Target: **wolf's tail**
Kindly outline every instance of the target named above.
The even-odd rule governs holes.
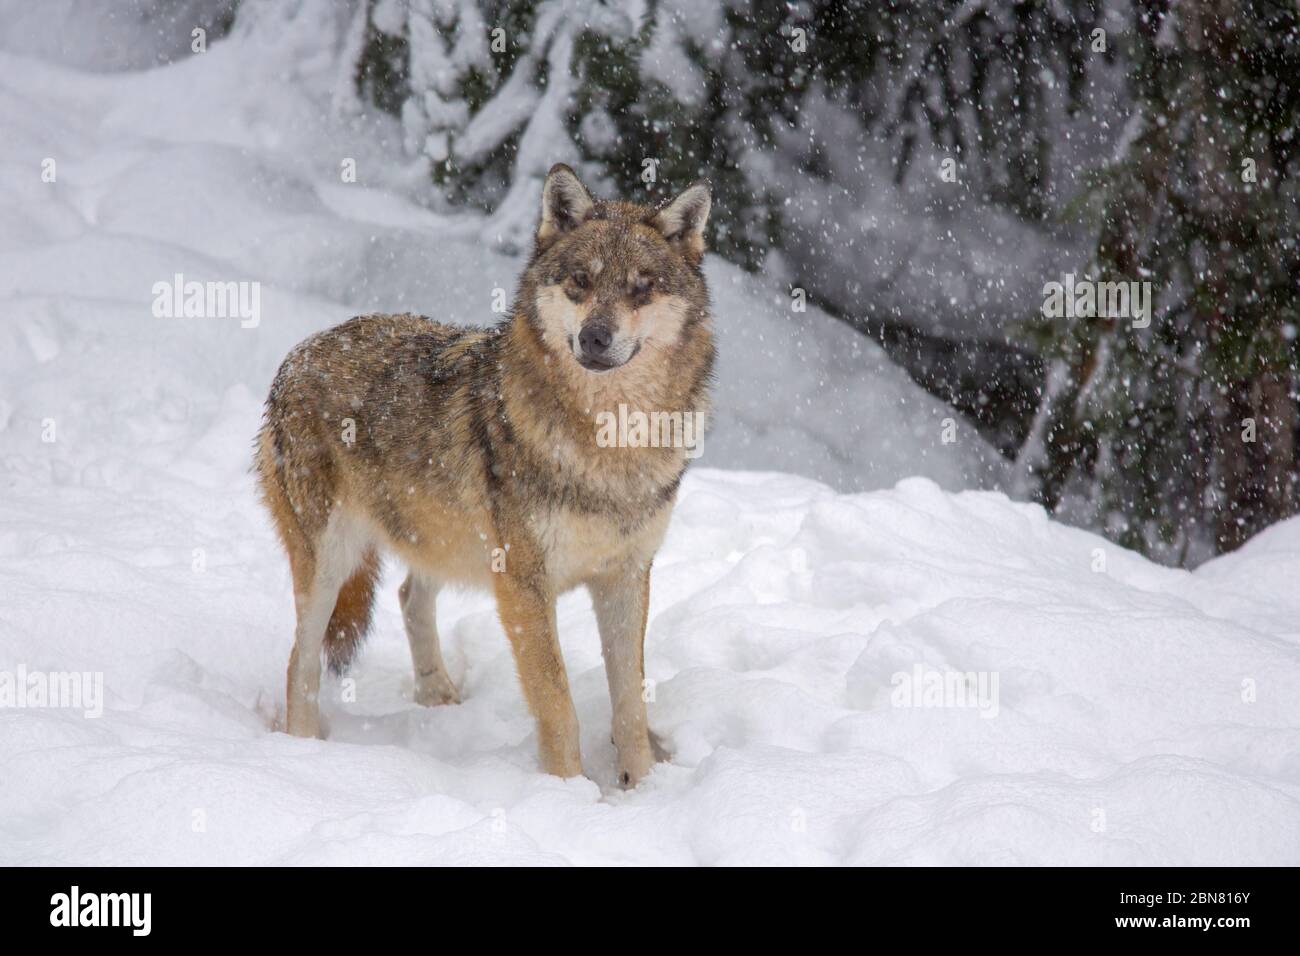
[[[358,568],[341,588],[325,634],[324,648],[329,668],[334,674],[342,674],[353,660],[371,624],[375,589],[381,565],[377,554],[373,549],[368,551]]]

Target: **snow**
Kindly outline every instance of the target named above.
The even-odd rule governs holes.
[[[0,445],[0,692],[17,671],[103,674],[103,716],[72,708],[0,707],[0,864],[455,863],[876,863],[1295,864],[1300,861],[1300,595],[1300,520],[1284,523],[1193,573],[1164,569],[989,490],[1005,479],[1002,461],[959,421],[955,443],[940,440],[950,410],[915,387],[869,342],[815,310],[793,313],[787,290],[714,259],[708,263],[721,347],[717,423],[687,480],[654,573],[647,647],[651,725],[672,755],[633,793],[614,787],[608,701],[590,601],[579,592],[561,600],[558,621],[582,727],[587,778],[563,781],[538,773],[533,728],[489,597],[452,592],[438,603],[445,655],[466,700],[459,707],[416,707],[395,592],[400,569],[388,569],[372,636],[351,677],[325,686],[326,741],[302,741],[277,732],[293,615],[288,570],[247,473],[261,402],[278,361],[300,338],[361,311],[415,309],[455,322],[491,322],[492,288],[511,289],[521,261],[489,250],[484,219],[429,213],[419,167],[394,165],[399,123],[330,114],[339,81],[326,50],[343,47],[351,25],[344,17],[289,23],[274,57],[257,31],[237,27],[206,54],[143,73],[95,75],[5,52],[0,61]],[[151,286],[178,273],[199,281],[260,281],[262,320],[154,318]],[[923,707],[928,680],[968,674],[984,694]],[[358,183],[339,180],[342,158],[357,159]],[[57,182],[40,181],[43,158],[57,160]],[[916,698],[900,692],[919,673]]]
[[[115,71],[152,67],[189,54],[193,40],[192,29],[203,28],[208,42],[218,39],[231,5],[230,0],[119,0],[111,4],[97,4],[92,0],[45,0],[37,5],[23,0],[0,0],[0,21],[5,27],[0,33],[0,50],[44,57],[89,71]]]
[[[1297,766],[1300,598],[1276,585],[1300,574],[1300,520],[1279,526],[1242,551],[1190,573],[1160,568],[992,492],[947,493],[922,478],[885,491],[845,496],[798,476],[699,469],[688,477],[653,584],[646,673],[656,683],[650,723],[674,755],[632,793],[614,788],[606,692],[590,602],[579,593],[562,599],[558,617],[582,728],[587,779],[562,781],[537,772],[532,725],[519,694],[509,653],[487,596],[455,593],[438,608],[450,668],[465,694],[462,706],[416,707],[391,573],[370,642],[355,672],[355,702],[344,702],[338,681],[325,687],[328,741],[301,741],[273,731],[292,615],[287,574],[233,455],[246,436],[228,425],[195,437],[190,469],[170,468],[134,494],[98,483],[50,487],[38,514],[26,496],[4,501],[0,569],[8,591],[0,640],[2,666],[103,672],[107,699],[101,719],[57,709],[0,710],[0,863],[448,863],[1293,864],[1300,860],[1300,770]],[[927,673],[997,674],[996,714],[986,708],[896,706],[896,683],[919,666]],[[253,413],[251,395],[233,396],[234,418]],[[207,549],[206,570],[192,570],[191,546]]]
[[[655,28],[652,33],[644,56],[640,62],[644,81],[660,83],[669,88],[677,101],[691,108],[699,108],[707,94],[707,81],[702,69],[687,55],[684,39],[690,41],[697,37],[710,37],[720,31],[720,24],[706,22],[711,18],[691,14],[688,4],[668,2],[655,10]],[[705,20],[703,26],[697,21]]]

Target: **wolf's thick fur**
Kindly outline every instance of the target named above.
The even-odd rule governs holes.
[[[686,460],[686,449],[667,447],[597,447],[597,415],[626,407],[645,412],[704,412],[714,358],[707,291],[702,273],[703,234],[710,203],[708,185],[698,182],[662,209],[594,200],[568,167],[556,166],[547,177],[535,247],[507,323],[485,330],[452,327],[411,315],[365,315],[307,339],[288,356],[272,384],[255,458],[261,489],[289,555],[298,620],[287,678],[287,730],[295,735],[319,736],[318,697],[322,648],[336,671],[348,665],[369,624],[380,549],[394,552],[411,568],[399,594],[416,673],[416,700],[429,705],[459,699],[441,657],[433,604],[441,583],[477,584],[493,590],[529,707],[536,718],[542,769],[565,777],[582,773],[577,723],[556,632],[555,597],[581,584],[592,593],[610,689],[620,782],[633,786],[653,764],[643,696],[643,649],[651,563],[662,539]]]

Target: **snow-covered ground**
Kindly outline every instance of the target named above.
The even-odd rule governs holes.
[[[1294,864],[1300,861],[1300,593],[1300,521],[1276,527],[1239,553],[1189,573],[1159,568],[992,492],[947,493],[921,478],[887,491],[846,496],[796,476],[702,470],[689,477],[654,575],[647,664],[656,688],[650,723],[674,755],[632,793],[614,789],[607,698],[590,603],[579,593],[563,599],[558,618],[581,721],[588,779],[562,781],[537,772],[532,724],[520,697],[509,652],[486,596],[454,595],[438,608],[450,667],[466,698],[462,705],[425,710],[411,702],[410,669],[391,574],[371,641],[355,672],[355,701],[334,681],[327,686],[328,741],[305,741],[274,732],[292,616],[286,571],[230,455],[244,436],[220,430],[197,437],[191,465],[165,467],[147,490],[59,484],[38,512],[26,496],[2,505],[0,662],[29,669],[103,671],[107,705],[97,720],[70,709],[0,710],[0,863],[607,863]],[[976,694],[930,698],[928,681],[970,673]],[[191,547],[206,548],[206,570],[192,570]]]
[[[288,574],[247,472],[261,400],[279,359],[301,337],[360,311],[414,309],[451,321],[490,322],[494,287],[510,290],[521,263],[489,251],[490,220],[438,217],[418,205],[427,185],[392,161],[391,128],[370,117],[340,118],[330,38],[285,29],[273,49],[239,27],[203,56],[147,72],[92,75],[9,53],[0,54],[0,622],[0,699],[17,674],[102,673],[103,716],[86,718],[80,709],[0,706],[0,863],[472,862],[677,863],[1300,863],[1300,522],[1289,522],[1192,574],[1162,569],[991,491],[1003,474],[999,459],[960,421],[952,444],[941,440],[949,410],[914,387],[874,346],[818,313],[792,314],[786,293],[719,261],[709,263],[722,349],[718,424],[687,481],[653,580],[647,668],[656,685],[650,723],[674,756],[633,793],[614,789],[607,700],[594,622],[584,594],[564,598],[559,622],[580,716],[588,779],[562,781],[537,773],[533,732],[489,598],[453,593],[438,606],[445,651],[466,702],[429,711],[412,704],[410,670],[390,570],[371,639],[348,684],[327,685],[328,741],[301,741],[276,732],[293,617]],[[179,273],[188,279],[261,282],[260,321],[155,318],[152,286]],[[929,684],[962,674],[976,693],[929,695]],[[358,183],[340,181],[343,159],[356,159]]]

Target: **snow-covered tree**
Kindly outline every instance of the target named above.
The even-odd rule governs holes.
[[[1026,488],[1060,513],[1102,530],[1120,542],[1171,561],[1190,562],[1237,546],[1253,533],[1296,510],[1297,330],[1300,326],[1300,187],[1300,16],[1292,3],[1186,0],[1173,4],[1139,2],[1129,58],[1129,81],[1136,104],[1115,159],[1103,168],[1093,197],[1100,215],[1099,240],[1088,273],[1099,280],[1150,281],[1156,296],[1150,327],[1119,319],[1084,318],[1045,328],[1044,345],[1052,359],[1047,395],[1020,463]]]
[[[892,141],[900,180],[923,143],[971,162],[979,196],[1034,218],[1045,214],[1052,132],[1048,111],[1078,106],[1084,82],[1087,30],[1098,17],[1092,0],[1031,0],[1013,5],[944,0],[926,4],[802,0],[780,4],[730,0],[369,0],[367,38],[356,81],[374,102],[403,118],[409,152],[427,155],[448,199],[494,209],[517,190],[533,186],[548,165],[517,154],[525,139],[550,151],[547,159],[577,161],[594,180],[620,192],[661,199],[700,175],[711,179],[716,193],[713,248],[752,268],[780,241],[783,161],[793,159],[809,175],[826,174],[825,133],[804,123],[802,112],[809,97],[843,106],[859,127]],[[515,224],[508,213],[497,232],[514,239]]]
[[[526,45],[535,4],[508,0],[493,3],[476,0],[365,0],[365,35],[354,73],[358,90],[378,106],[401,117],[406,154],[427,158],[431,175],[449,202],[489,206],[508,188],[521,120],[526,117],[529,99],[508,83]],[[515,111],[516,121],[502,120],[500,107],[507,98]]]

